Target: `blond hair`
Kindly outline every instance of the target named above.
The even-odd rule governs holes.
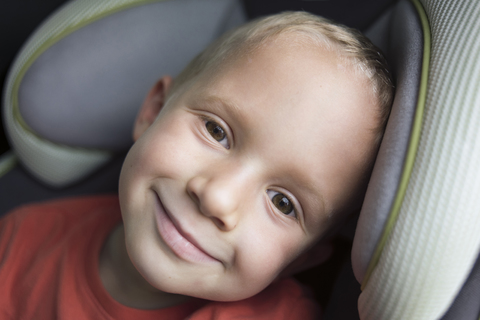
[[[306,12],[286,12],[254,20],[222,36],[192,60],[176,79],[171,92],[175,92],[181,87],[190,82],[202,74],[215,72],[222,64],[237,59],[241,56],[252,53],[268,40],[274,39],[280,35],[290,33],[294,33],[301,37],[296,37],[296,41],[300,41],[307,44],[314,44],[331,51],[335,51],[354,69],[356,73],[364,75],[371,89],[372,94],[378,105],[379,122],[377,128],[377,142],[380,141],[389,115],[394,93],[392,79],[385,59],[380,51],[359,31]]]

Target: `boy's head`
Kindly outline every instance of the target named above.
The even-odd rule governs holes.
[[[259,292],[314,246],[318,249],[312,261],[319,262],[327,257],[329,251],[317,243],[343,217],[359,207],[392,99],[392,89],[382,58],[370,44],[346,28],[333,25],[323,19],[304,13],[287,13],[251,23],[216,42],[190,64],[173,85],[169,77],[162,78],[150,91],[138,116],[134,131],[135,143],[125,160],[120,180],[120,200],[125,227],[126,245],[132,262],[147,281],[162,291],[221,301],[245,299]]]

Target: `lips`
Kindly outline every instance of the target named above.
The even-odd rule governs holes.
[[[157,228],[161,237],[174,254],[180,258],[191,262],[210,263],[219,263],[219,261],[211,256],[199,247],[195,240],[182,232],[181,228],[177,227],[172,218],[161,202],[160,198],[156,194],[156,216]]]

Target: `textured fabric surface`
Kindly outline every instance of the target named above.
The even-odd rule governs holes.
[[[18,113],[18,91],[21,80],[29,66],[51,42],[59,38],[67,30],[74,30],[84,23],[125,6],[131,5],[139,1],[125,0],[116,1],[112,0],[101,1],[87,0],[71,1],[61,8],[41,25],[24,46],[12,66],[5,87],[3,105],[5,128],[9,137],[11,144],[19,158],[28,170],[38,179],[54,186],[61,186],[77,180],[91,172],[110,158],[110,153],[105,151],[80,149],[57,145],[40,138],[28,130]]]
[[[447,312],[440,320],[478,320],[480,317],[480,254],[470,275]]]
[[[49,47],[69,34],[103,17],[118,13],[122,16],[122,10],[128,11],[137,6],[161,5],[166,4],[161,0],[107,0],[103,1],[87,0],[77,0],[68,3],[49,18],[31,37],[22,50],[13,65],[8,78],[4,96],[4,117],[8,134],[13,148],[25,167],[39,180],[56,187],[70,184],[84,177],[106,162],[111,156],[111,149],[125,148],[130,139],[107,148],[104,138],[97,138],[101,143],[90,148],[80,147],[81,143],[73,143],[73,146],[66,143],[55,143],[42,137],[27,125],[20,113],[18,94],[22,80],[29,68]],[[48,117],[57,121],[48,123],[47,127],[59,134],[55,129],[63,127],[72,130],[77,135],[93,132],[87,127],[80,129],[71,125],[71,121],[63,121],[61,116],[65,115],[80,119],[85,110],[77,111],[83,108],[98,111],[96,115],[102,114],[101,104],[90,104],[87,98],[81,106],[73,104],[74,112],[63,106],[65,100],[48,112]],[[66,78],[62,75],[59,82],[51,82],[46,73],[46,80],[40,75],[36,80],[26,81],[36,89],[46,84],[47,92],[34,91],[31,96],[22,89],[22,101],[35,101],[35,96],[44,97],[55,97],[55,85],[70,83],[74,86],[78,84],[74,77],[84,69],[77,66],[77,72]],[[231,12],[234,8],[239,9],[239,6],[232,6],[238,1],[232,0],[229,6],[219,6],[225,11],[215,11],[218,17],[208,17],[208,21],[211,25],[209,36],[217,36],[225,28],[229,28],[240,22],[240,16]],[[135,112],[123,110],[125,106],[119,106],[118,114],[124,117],[112,117],[111,109],[103,114],[103,119],[107,118],[107,123],[115,119],[120,120],[123,125]],[[119,134],[109,125],[95,123],[94,118],[92,128],[105,128],[112,131],[105,135],[114,138],[117,134],[125,140],[126,134]],[[66,91],[61,88],[67,96],[66,100],[75,101],[75,88]],[[194,5],[196,8],[200,1],[180,0],[177,2],[186,6]],[[107,92],[103,90],[95,83],[96,93]],[[108,84],[102,78],[94,77],[108,88]],[[215,3],[220,0],[201,0],[207,3]],[[150,84],[145,89],[137,88],[144,95]],[[196,15],[200,11],[194,10],[190,15]],[[116,98],[115,93],[109,92],[110,97]],[[133,75],[130,81],[139,82]],[[179,5],[176,10],[187,10]],[[128,91],[118,87],[118,92]],[[128,64],[123,63],[129,73]],[[128,107],[135,108],[139,107],[133,104]],[[49,84],[54,84],[53,93],[51,88]],[[48,109],[53,106],[47,101]],[[28,117],[35,118],[35,113]],[[185,43],[191,39],[183,39]],[[187,56],[191,55],[189,48]],[[183,24],[182,20],[176,24]],[[104,137],[104,132],[99,135]],[[203,40],[202,45],[207,44]],[[85,95],[89,94],[79,91]],[[115,82],[120,83],[121,79]]]
[[[72,33],[53,44],[34,61],[23,78],[18,94],[19,110],[25,122],[38,135],[53,142],[72,146],[113,150],[126,150],[132,143],[132,133],[133,121],[148,91],[162,75],[176,76],[191,59],[227,29],[226,25],[235,26],[243,22],[241,4],[235,0],[177,0],[150,3],[118,12],[91,23]]]
[[[432,39],[431,55],[426,105],[419,142],[419,146],[404,199],[401,205],[398,217],[387,239],[379,260],[359,300],[360,319],[438,319],[446,312],[467,278],[479,253],[480,239],[480,163],[480,27],[480,1],[422,0],[422,4],[428,17]]]
[[[402,175],[417,105],[418,92],[420,84],[423,48],[423,38],[421,26],[416,10],[410,2],[404,0],[399,3],[376,25],[367,34],[384,50],[396,82],[395,97],[385,134],[377,157],[358,222],[352,252],[352,263],[356,278],[361,283],[366,273],[370,262],[373,258],[376,247],[380,240],[390,215]]]

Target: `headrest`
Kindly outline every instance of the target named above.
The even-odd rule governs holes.
[[[366,32],[367,36],[382,49],[386,55],[395,80],[395,97],[381,146],[378,153],[357,226],[352,254],[353,269],[357,280],[361,283],[366,275],[370,261],[374,258],[374,253],[389,219],[395,199],[399,191],[400,184],[404,170],[417,108],[422,74],[422,69],[424,42],[421,21],[413,4],[408,1],[401,1]]]
[[[457,2],[454,9],[449,0],[414,0],[399,2],[384,25],[376,25],[373,36],[384,34],[382,43],[394,69],[397,82],[395,101],[357,226],[352,253],[352,261],[356,277],[362,284],[362,292],[358,302],[360,319],[440,319],[457,295],[471,271],[480,251],[480,109],[479,87],[480,63],[479,55],[480,27],[478,17],[480,2],[473,0]]]
[[[10,72],[5,91],[4,110],[5,126],[12,145],[24,165],[41,181],[54,186],[65,186],[80,179],[109,159],[112,152],[126,151],[132,142],[131,136],[133,121],[145,95],[158,78],[166,74],[176,76],[194,56],[225,31],[245,21],[242,4],[237,0],[178,0],[174,1],[150,0],[76,0],[68,3],[46,20],[23,47]]]

